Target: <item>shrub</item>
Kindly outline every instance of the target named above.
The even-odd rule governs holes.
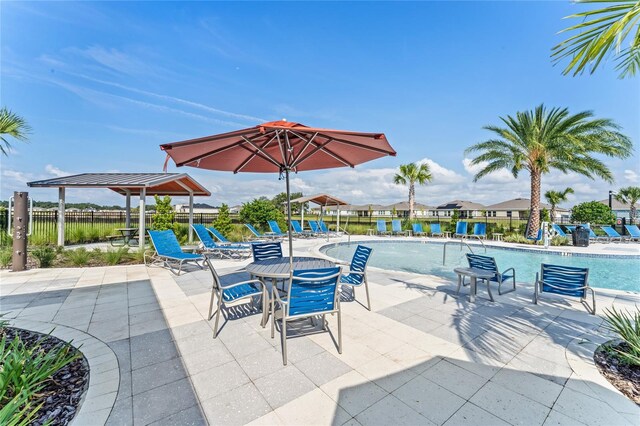
[[[606,322],[605,327],[614,332],[622,339],[623,344],[612,348],[620,360],[631,365],[640,366],[640,310],[636,305],[636,310],[633,314],[629,312],[621,311],[616,310],[612,305],[612,309],[604,309],[604,315]]]
[[[74,266],[85,266],[88,264],[90,257],[90,253],[83,247],[73,250],[68,250],[66,253],[68,258]]]
[[[122,247],[115,250],[109,250],[103,254],[105,262],[109,265],[118,265],[121,261],[129,251],[128,247]]]
[[[553,246],[565,246],[569,245],[570,241],[568,237],[564,237],[557,235],[551,239],[550,244]]]
[[[229,209],[228,205],[223,203],[219,210],[218,215],[216,219],[213,223],[213,227],[214,227],[226,237],[228,238],[233,229],[233,227],[229,213]]]
[[[151,229],[156,230],[165,230],[174,229],[174,223],[175,213],[171,205],[171,197],[165,196],[161,198],[155,194],[154,196],[156,204],[156,208],[155,212],[152,217]]]
[[[615,223],[615,216],[609,207],[597,201],[591,201],[579,204],[573,207],[571,215],[571,221],[575,223],[591,223],[607,225]]]
[[[520,234],[511,234],[505,236],[504,239],[505,242],[518,243],[526,244],[530,244],[534,243],[532,241],[527,239],[524,235]]]
[[[40,268],[50,268],[57,255],[55,249],[49,246],[42,246],[40,247],[36,247],[32,252],[32,256],[38,260]]]
[[[45,351],[39,342],[28,346],[17,336],[8,342],[5,332],[1,330],[0,349],[0,391],[0,424],[7,425],[17,425],[28,424],[42,405],[31,407],[31,401],[39,396],[40,392],[55,373],[82,355],[74,349],[69,342],[55,348]]]
[[[11,248],[0,249],[0,268],[7,268],[11,264],[13,252]]]
[[[284,215],[277,209],[275,207],[271,201],[264,197],[259,199],[255,199],[252,201],[244,204],[240,212],[240,218],[243,222],[253,224],[265,229],[268,221],[271,220],[275,220],[280,223],[284,223]]]

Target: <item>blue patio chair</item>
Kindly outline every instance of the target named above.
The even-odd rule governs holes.
[[[237,245],[231,244],[223,245],[217,244],[205,226],[200,224],[194,224],[192,227],[200,241],[204,250],[212,255],[230,259],[242,259],[250,256],[251,252],[249,246],[243,245]]]
[[[629,240],[632,241],[640,241],[640,228],[636,225],[625,225],[625,228],[629,234]]]
[[[367,308],[370,312],[371,307],[367,276],[366,273],[366,267],[369,259],[372,252],[371,248],[360,245],[358,245],[355,251],[350,264],[348,264],[349,270],[345,272],[341,275],[340,282],[341,285],[347,285],[353,287],[353,295],[355,301],[355,288],[364,285],[367,299]],[[348,265],[344,263],[340,262],[342,265]]]
[[[295,235],[303,237],[310,237],[314,236],[314,233],[308,230],[303,230],[303,229],[299,221],[295,220],[292,220],[291,223],[292,228]]]
[[[459,237],[463,239],[467,237],[468,235],[467,230],[468,226],[467,222],[462,221],[458,221],[456,225],[456,230],[453,236],[455,239],[455,237]]]
[[[197,262],[205,260],[203,255],[192,253],[185,253],[182,249],[173,231],[171,230],[159,231],[149,230],[148,232],[155,250],[153,254],[147,252],[143,254],[145,265],[160,265],[168,267],[170,271],[177,275],[181,274],[181,268],[184,263],[195,263],[199,268],[205,267]],[[177,274],[172,266],[173,262],[178,264],[178,271]]]
[[[600,228],[604,231],[607,236],[606,239],[607,237],[608,242],[612,242],[615,240],[619,241],[617,242],[622,242],[625,238],[616,231],[613,227],[609,226],[601,226]]]
[[[527,239],[533,241],[536,245],[539,241],[540,243],[543,239],[543,230],[541,229],[539,229],[535,237],[531,237],[527,235],[526,236]]]
[[[380,235],[390,235],[390,233],[387,229],[387,225],[385,220],[383,220],[379,219],[378,221],[377,219],[377,234]]]
[[[393,219],[392,222],[392,235],[399,235],[401,234],[406,236],[406,232],[402,228],[402,221],[399,219]]]
[[[331,235],[336,235],[337,233],[329,230],[326,224],[323,220],[319,220],[318,223],[318,225],[320,229],[320,231],[326,235],[330,236]]]
[[[595,292],[588,284],[588,277],[589,269],[574,267],[546,264],[542,264],[540,273],[536,273],[536,277],[534,295],[534,303],[537,304],[541,294],[546,292],[561,295],[573,297],[578,297],[590,314],[595,314],[596,309]],[[591,291],[592,300],[590,307],[587,302],[587,291]]]
[[[480,222],[474,224],[473,232],[474,233],[468,236],[471,237],[479,239],[486,239],[486,223]]]
[[[441,230],[441,228],[440,223],[433,223],[431,224],[430,225],[430,232],[432,237],[437,235],[440,236],[444,236],[444,234]]]
[[[206,228],[218,241],[220,244],[225,245],[235,245],[250,248],[251,243],[240,242],[236,243],[230,241],[219,231],[215,228],[211,226]]]
[[[267,235],[270,235],[279,237],[283,237],[287,235],[287,234],[282,232],[277,221],[273,220],[268,220],[268,224],[271,230],[271,233]]]
[[[582,225],[589,230],[589,239],[592,241],[596,242],[600,240],[602,240],[606,242],[609,242],[608,238],[603,236],[598,236],[590,226],[585,224],[586,225]]]
[[[427,233],[423,230],[422,224],[418,222],[419,223],[413,223],[412,226],[412,231],[414,236],[420,236],[422,235],[426,236]]]
[[[271,337],[274,338],[275,324],[276,320],[281,322],[280,328],[283,364],[287,365],[287,322],[304,318],[312,318],[321,316],[323,330],[327,330],[326,314],[337,314],[338,328],[338,337],[337,341],[338,353],[342,353],[341,320],[340,299],[338,282],[340,275],[340,267],[307,270],[296,270],[292,272],[292,277],[289,281],[286,293],[274,292],[274,302],[271,306]]]
[[[204,258],[213,276],[213,281],[208,318],[210,321],[214,314],[213,309],[215,299],[217,299],[213,337],[216,338],[218,333],[219,318],[222,308],[227,308],[227,303],[235,305],[235,303],[247,298],[247,303],[252,302],[257,298],[261,297],[262,303],[263,323],[263,327],[267,325],[264,322],[264,316],[266,313],[267,299],[266,288],[260,280],[256,279],[249,280],[223,286],[219,277],[209,258]]]
[[[498,283],[498,291],[500,295],[515,291],[516,287],[516,273],[514,268],[509,268],[500,273],[494,257],[479,255],[468,253],[466,254],[468,262],[470,268],[479,269],[485,271],[493,272],[494,276],[489,279],[483,279],[486,283],[489,296],[491,301],[494,301],[490,287],[490,282],[494,282]],[[501,288],[502,284],[509,280],[512,280],[512,288],[503,292]],[[459,292],[461,285],[465,285],[463,276],[463,280],[458,282],[457,292]]]
[[[261,240],[263,241],[269,239],[273,240],[278,238],[278,236],[273,235],[270,233],[261,234],[253,225],[246,223],[245,222],[245,226],[250,230],[254,237],[254,239]]]
[[[282,246],[281,242],[268,242],[266,243],[257,243],[252,245],[251,247],[254,261],[259,261],[283,257]]]
[[[309,220],[308,223],[314,235],[319,235],[323,233],[320,228],[318,222],[313,220]]]
[[[558,236],[567,238],[568,237],[566,233],[564,232],[560,226],[554,223],[551,224],[553,230]]]

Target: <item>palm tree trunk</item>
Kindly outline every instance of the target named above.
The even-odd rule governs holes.
[[[635,223],[636,215],[636,209],[635,204],[631,204],[630,211],[630,224],[634,224]],[[633,201],[635,200],[630,200]]]
[[[414,219],[414,215],[415,195],[415,189],[414,184],[412,181],[409,186],[409,219],[412,220]]]
[[[540,172],[531,171],[531,208],[530,225],[528,233],[528,236],[534,238],[536,237],[539,229],[540,223],[540,207],[541,185],[541,176]]]
[[[556,205],[554,204],[551,205],[550,217],[550,221],[553,223],[555,223],[556,211]]]

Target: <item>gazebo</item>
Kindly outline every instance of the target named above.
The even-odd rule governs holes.
[[[304,226],[304,204],[308,202],[312,202],[321,206],[321,218],[322,216],[323,207],[330,205],[334,205],[337,206],[337,227],[339,230],[340,220],[340,213],[339,206],[344,205],[348,205],[349,203],[331,195],[327,194],[317,194],[312,196],[302,197],[291,200],[291,203],[298,203],[302,204],[301,213],[301,221]]]
[[[105,188],[116,192],[126,197],[126,204],[125,226],[130,228],[131,210],[131,196],[139,196],[139,229],[144,230],[146,226],[145,221],[145,215],[146,197],[154,195],[163,196],[189,196],[189,241],[192,241],[193,207],[193,196],[211,196],[209,191],[187,174],[181,173],[86,173],[26,183],[30,187],[58,187],[58,221],[57,225],[58,235],[57,244],[64,247],[65,209],[65,188]],[[140,249],[144,248],[144,238],[139,238]]]

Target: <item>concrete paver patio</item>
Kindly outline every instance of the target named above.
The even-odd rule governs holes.
[[[104,342],[117,358],[117,365],[90,361],[92,378],[102,365],[117,378],[118,386],[112,407],[85,407],[81,411],[83,423],[93,411],[108,411],[107,425],[138,424],[398,424],[547,424],[639,424],[640,409],[608,384],[598,373],[591,358],[596,345],[611,338],[603,327],[601,317],[588,315],[580,304],[547,297],[539,306],[531,303],[532,285],[519,284],[516,292],[497,297],[494,304],[480,296],[470,304],[466,294],[456,295],[454,282],[437,277],[369,269],[373,312],[369,312],[345,293],[343,304],[343,355],[338,354],[331,333],[306,334],[289,339],[289,364],[283,367],[279,336],[271,340],[269,327],[262,329],[258,309],[242,306],[230,310],[217,339],[212,339],[212,324],[207,319],[211,280],[209,271],[192,269],[178,277],[163,269],[138,266],[33,270],[20,273],[0,272],[0,312],[21,324],[40,324],[41,328],[55,326],[85,336]],[[640,294],[598,290],[598,311],[612,305],[631,308],[640,301]],[[243,262],[216,260],[214,264],[226,283],[247,279]],[[296,254],[315,254],[320,241],[295,241]],[[336,318],[329,317],[329,330],[337,331]]]

